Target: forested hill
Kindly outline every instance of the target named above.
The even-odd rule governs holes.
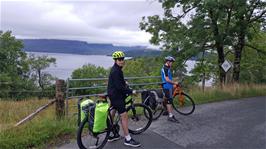
[[[159,55],[161,52],[157,50],[148,49],[148,48],[141,46],[115,46],[111,44],[101,44],[89,43],[81,41],[67,40],[42,39],[22,39],[22,40],[24,44],[24,49],[25,51],[34,52],[39,52],[60,53],[80,54],[93,55],[111,55],[114,51],[119,50],[126,52],[127,56],[133,57],[140,56],[150,56]]]

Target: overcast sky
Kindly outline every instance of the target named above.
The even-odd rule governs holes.
[[[1,30],[11,30],[17,38],[34,38],[57,39],[66,39],[86,41],[90,43],[112,43],[118,45],[137,45],[150,46],[149,42],[150,34],[140,31],[139,26],[142,16],[161,15],[163,11],[160,3],[156,2],[156,0],[108,0],[93,0],[48,0],[44,1],[38,0],[1,0]]]

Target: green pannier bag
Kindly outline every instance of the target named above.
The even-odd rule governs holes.
[[[96,106],[94,116],[94,121],[93,132],[95,132],[95,133],[103,131],[106,127],[107,129],[107,122],[108,110],[109,106],[108,102],[99,102],[95,104],[97,105]]]
[[[84,120],[85,116],[85,111],[87,110],[83,110],[89,106],[93,106],[95,104],[93,100],[89,99],[86,99],[80,103],[80,109],[81,107],[80,112],[80,122],[82,122]]]

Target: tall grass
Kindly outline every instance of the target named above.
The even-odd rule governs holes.
[[[48,103],[48,100],[40,100],[32,99],[32,100],[14,101],[6,101],[4,100],[0,102],[0,107],[1,111],[0,116],[1,121],[0,124],[5,124],[5,126],[10,127],[23,118],[31,113],[35,110],[42,105],[43,105],[46,103]],[[50,108],[49,113],[53,112],[53,109],[51,109]],[[5,128],[1,127],[0,125],[0,131]],[[50,115],[52,114],[47,114]]]
[[[14,127],[14,124],[36,110],[39,107],[49,102],[48,100],[26,100],[24,101],[0,101],[1,114],[0,121],[0,149],[6,149],[15,148],[19,149],[43,147],[45,144],[54,142],[52,140],[60,140],[59,136],[60,137],[64,137],[64,135],[69,135],[74,136],[76,128],[76,119],[72,117],[72,119],[67,119],[57,120],[55,116],[55,104],[49,107],[40,113],[30,121],[25,123],[18,127]]]
[[[194,88],[189,91],[189,95],[195,100],[196,104],[219,101],[224,100],[234,99],[250,97],[259,96],[266,96],[266,85],[245,84],[239,84],[241,85],[229,85],[225,86],[222,88],[218,87],[208,88],[203,92],[200,88]]]

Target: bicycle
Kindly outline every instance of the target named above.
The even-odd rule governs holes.
[[[181,86],[181,81],[179,84],[175,85],[174,84],[173,93],[173,103],[172,103],[174,110],[183,115],[189,115],[193,113],[195,109],[195,104],[193,100],[188,94],[184,93]],[[163,107],[165,101],[163,93],[159,93],[158,95],[158,90],[147,90],[154,94],[156,99],[156,103],[154,104],[149,103],[149,99],[151,98],[151,95],[147,96],[143,101],[144,104],[148,106],[151,110],[153,115],[153,120],[155,120],[159,118],[163,112],[164,108]],[[162,87],[163,84],[159,85]],[[162,92],[162,90],[159,91]]]
[[[104,147],[107,142],[109,136],[111,132],[115,133],[119,133],[120,127],[119,125],[120,117],[116,111],[116,115],[112,118],[111,111],[115,109],[113,107],[109,107],[108,112],[107,124],[107,128],[105,129],[101,132],[95,133],[86,126],[86,124],[90,124],[88,122],[88,114],[86,114],[86,115],[84,119],[80,124],[77,133],[77,143],[79,147],[79,148],[84,149],[91,148],[95,148],[99,149]],[[146,130],[148,129],[151,124],[152,120],[152,114],[150,108],[149,108],[145,105],[141,103],[134,103],[134,100],[131,95],[127,97],[126,106],[126,110],[128,114],[128,121],[129,121],[128,125],[129,133],[134,134],[138,134],[142,133]],[[104,98],[102,99],[107,102],[107,99],[108,95],[102,95],[98,97]],[[86,110],[85,113],[86,113],[88,112]]]

